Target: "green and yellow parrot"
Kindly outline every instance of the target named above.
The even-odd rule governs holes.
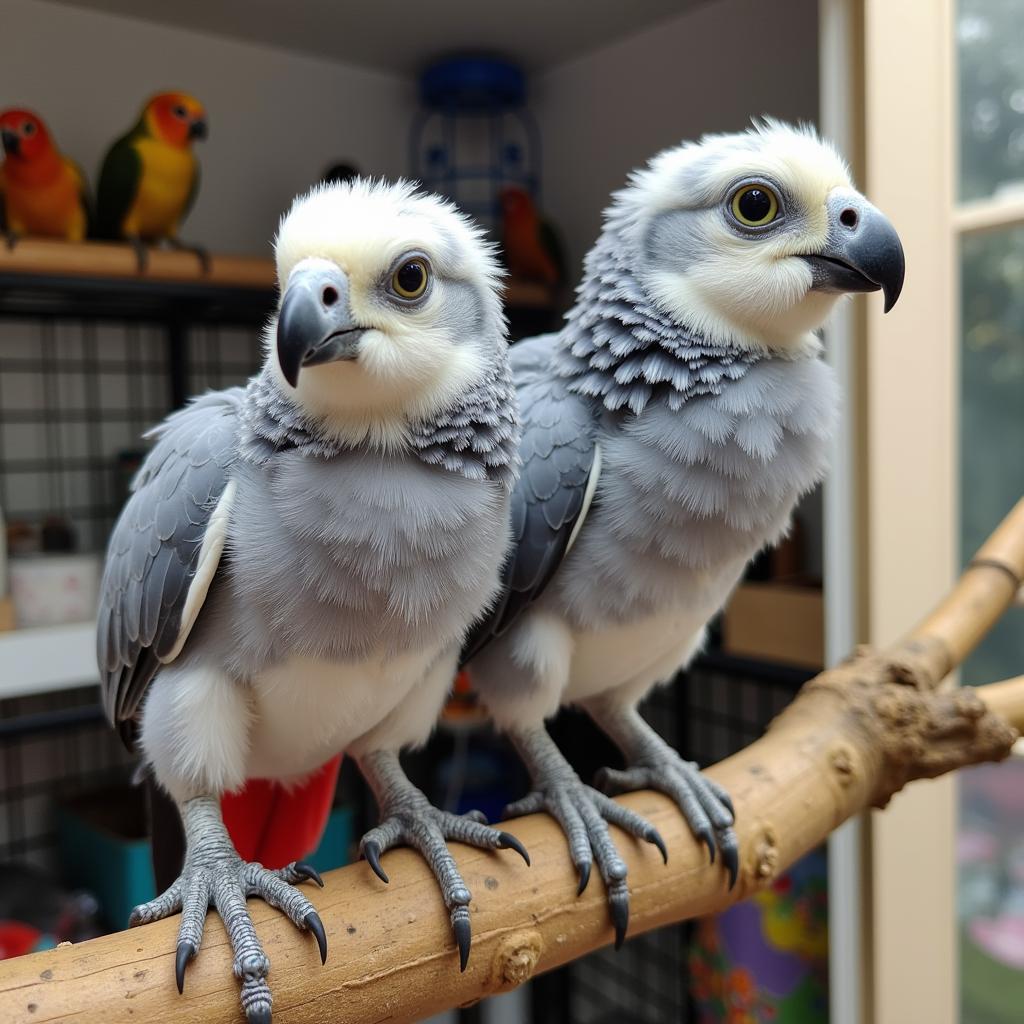
[[[85,180],[80,168],[57,149],[45,124],[37,115],[23,109],[12,109],[0,113],[0,137],[4,158],[0,171],[0,224],[12,249],[18,237],[26,235],[61,238],[70,241],[83,241],[89,228],[90,205]]]
[[[141,272],[147,263],[145,245],[163,241],[174,247],[195,252],[206,269],[207,257],[203,250],[182,244],[178,237],[179,227],[192,205],[199,186],[199,164],[192,150],[192,141],[206,137],[207,123],[203,106],[192,96],[178,91],[157,94],[146,103],[135,126],[112,145],[102,164],[97,191],[98,235],[103,238],[128,240],[135,246]]]

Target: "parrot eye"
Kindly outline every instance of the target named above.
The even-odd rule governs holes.
[[[742,186],[733,196],[730,206],[733,215],[740,224],[750,227],[760,227],[768,225],[778,217],[779,203],[775,193],[766,185],[758,183]]]
[[[35,124],[31,122],[24,122],[22,126],[22,134],[27,137],[33,135],[36,130]]]
[[[182,120],[187,120],[187,112],[183,105],[177,104],[172,107],[172,114],[176,117]]]
[[[391,285],[394,292],[401,298],[407,300],[419,299],[425,292],[428,281],[428,269],[426,261],[422,258],[417,257],[405,261],[396,269],[391,279]]]

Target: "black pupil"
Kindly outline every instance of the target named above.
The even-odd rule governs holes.
[[[422,264],[414,260],[405,264],[397,272],[397,282],[400,290],[407,293],[416,293],[421,287],[425,277],[425,271]]]
[[[186,116],[186,112],[184,108],[180,106],[176,106],[173,110],[174,115],[183,120]]]
[[[767,217],[771,211],[771,199],[768,193],[762,189],[752,188],[742,194],[738,203],[739,210],[745,219],[757,222]]]
[[[25,122],[23,128],[23,134],[27,136],[32,135],[35,131],[35,125],[30,122]]]

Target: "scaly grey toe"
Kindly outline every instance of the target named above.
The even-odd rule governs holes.
[[[484,816],[477,810],[460,816],[435,808],[421,791],[409,781],[393,751],[373,751],[359,758],[360,769],[376,795],[381,817],[380,824],[366,833],[360,844],[360,852],[377,876],[386,884],[388,877],[381,864],[381,856],[394,846],[405,845],[415,848],[426,860],[439,884],[449,914],[459,956],[460,970],[465,970],[471,949],[470,893],[446,844],[453,840],[482,849],[515,851],[529,864],[529,854],[514,835],[486,826]]]
[[[159,897],[134,909],[130,921],[133,926],[161,919],[181,911],[175,958],[175,980],[179,993],[183,993],[187,966],[200,950],[207,912],[212,904],[223,920],[234,955],[233,970],[241,985],[240,1000],[249,1024],[270,1024],[272,1012],[272,996],[267,980],[270,965],[260,943],[246,905],[247,897],[258,896],[287,915],[300,928],[315,936],[322,962],[326,957],[326,938],[321,920],[309,900],[290,883],[306,879],[320,881],[314,869],[297,862],[275,872],[241,860],[219,822],[219,807],[201,805],[198,799],[185,807],[189,846],[182,875]]]
[[[673,752],[654,760],[636,764],[624,770],[604,769],[598,773],[597,783],[605,793],[616,794],[649,788],[662,792],[675,801],[695,836],[707,846],[711,862],[715,863],[716,853],[720,852],[729,878],[729,888],[733,887],[738,876],[739,864],[739,848],[734,829],[734,813],[731,799],[722,787],[702,774],[695,763],[685,761]]]

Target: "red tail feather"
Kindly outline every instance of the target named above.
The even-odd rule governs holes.
[[[301,783],[286,786],[278,782],[262,779],[249,780],[241,791],[223,795],[222,806],[224,821],[238,853],[243,860],[258,862],[269,868],[278,868],[308,856],[317,848],[325,830],[334,797],[342,757],[338,755]]]

